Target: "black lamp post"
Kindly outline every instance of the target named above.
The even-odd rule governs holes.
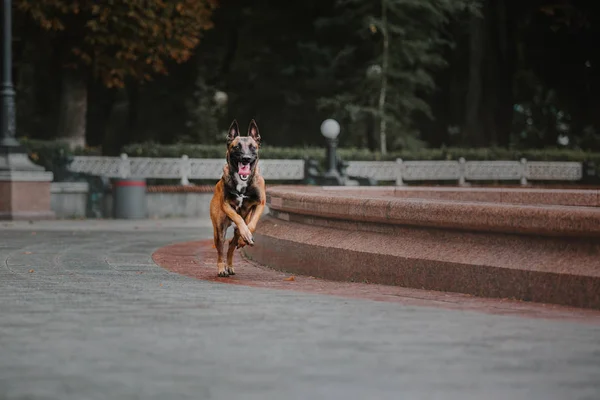
[[[3,4],[1,18],[1,28],[2,32],[1,47],[1,80],[2,78],[0,93],[1,98],[0,121],[0,151],[3,153],[12,152],[20,150],[19,142],[15,139],[16,129],[15,104],[15,91],[12,82],[12,31],[11,22],[12,0],[3,0]]]
[[[337,142],[337,138],[340,132],[340,125],[335,119],[326,119],[321,125],[321,132],[328,142],[327,153],[327,166],[328,170],[323,174],[324,182],[325,184],[334,185],[343,185],[343,180],[337,168],[337,158],[336,154]]]
[[[44,173],[44,168],[34,164],[30,161],[24,148],[16,138],[16,121],[15,98],[15,90],[12,81],[12,0],[2,0],[2,8],[0,16],[0,29],[2,33],[0,40],[0,78],[1,80],[0,87],[0,174],[3,179],[12,179],[12,171],[21,171],[30,174],[30,179],[33,179],[30,173],[37,172]]]
[[[29,159],[25,150],[16,139],[15,91],[12,82],[12,0],[2,0],[2,8],[0,12],[0,30],[2,34],[0,41],[0,172],[0,192],[5,200],[0,203],[0,219],[50,219],[55,217],[54,212],[50,208],[50,183],[53,178],[53,173],[45,171],[43,167],[33,164]],[[10,196],[6,196],[7,193],[14,193]]]

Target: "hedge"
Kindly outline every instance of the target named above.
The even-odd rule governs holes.
[[[35,163],[42,166],[47,170],[57,173],[65,161],[70,157],[74,155],[101,155],[101,151],[97,148],[91,148],[71,150],[68,144],[59,140],[53,141],[32,140],[25,138],[19,138],[20,143],[23,145],[28,153],[30,159]]]
[[[466,160],[517,160],[524,158],[533,161],[593,161],[600,164],[600,153],[587,152],[580,150],[551,148],[523,150],[499,148],[441,148],[394,152],[384,155],[363,149],[351,148],[340,148],[337,153],[341,159],[348,161],[396,160],[398,158],[405,160],[456,160],[463,156]],[[180,157],[185,154],[191,158],[219,158],[224,157],[225,149],[224,145],[193,145],[189,144],[159,145],[152,143],[142,143],[125,146],[122,151],[133,157]],[[323,162],[326,155],[324,148],[315,147],[297,148],[290,148],[265,146],[259,151],[262,159],[291,159],[312,158]]]
[[[593,161],[600,166],[600,153],[596,153],[570,149],[536,149],[524,150],[497,148],[441,148],[394,152],[383,155],[363,149],[349,148],[340,148],[337,153],[341,159],[348,161],[360,161],[393,160],[400,158],[404,160],[456,160],[463,156],[466,160],[518,160],[522,158],[533,161]],[[180,157],[185,154],[192,158],[222,158],[225,154],[225,145],[195,145],[189,144],[159,145],[154,143],[128,144],[122,151],[132,157]],[[55,170],[61,160],[74,155],[101,155],[100,149],[96,148],[77,149],[72,152],[64,142],[20,139],[21,143],[26,147],[30,157],[33,161],[49,170]],[[292,148],[264,146],[260,151],[261,159],[291,159],[312,158],[324,163],[326,154],[324,148],[314,147]]]

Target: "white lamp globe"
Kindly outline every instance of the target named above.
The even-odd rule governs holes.
[[[338,122],[336,120],[332,119],[328,119],[322,122],[320,129],[323,136],[328,139],[336,139],[340,132],[340,126]]]
[[[380,77],[382,72],[382,70],[381,66],[377,65],[372,65],[370,66],[369,66],[366,72],[366,75],[368,79],[376,79]]]
[[[559,135],[557,139],[557,143],[562,146],[568,146],[570,141],[568,136],[566,135]]]
[[[228,99],[228,95],[225,92],[217,90],[214,95],[214,99],[215,103],[219,106],[223,106],[227,103]]]

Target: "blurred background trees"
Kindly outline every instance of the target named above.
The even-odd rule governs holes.
[[[107,95],[117,96],[119,89],[127,88],[126,95],[130,104],[127,119],[127,128],[134,126],[138,117],[136,107],[137,87],[140,82],[151,81],[154,74],[167,74],[169,62],[182,63],[189,60],[194,50],[199,44],[202,32],[212,27],[211,14],[216,5],[216,0],[189,0],[178,2],[158,0],[87,1],[59,0],[40,1],[34,0],[16,0],[17,16],[21,17],[16,34],[22,41],[22,55],[20,62],[29,65],[31,79],[35,79],[37,69],[42,69],[49,64],[56,68],[44,79],[57,80],[61,83],[55,88],[58,107],[56,114],[56,136],[64,139],[74,146],[85,146],[88,105],[88,87],[96,82],[111,90]],[[46,49],[46,54],[40,55],[37,49]]]
[[[73,146],[101,146],[105,155],[119,152],[124,145],[138,142],[213,144],[222,142],[222,131],[234,117],[243,122],[256,117],[266,144],[274,146],[314,146],[323,143],[318,127],[324,118],[336,117],[342,125],[341,145],[378,151],[417,150],[424,147],[502,147],[535,149],[553,147],[600,150],[598,22],[600,6],[596,0],[545,0],[522,2],[503,0],[306,0],[298,3],[269,0],[79,0],[14,0],[15,35],[14,50],[19,135],[46,140],[64,138]]]

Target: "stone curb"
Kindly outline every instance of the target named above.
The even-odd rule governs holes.
[[[573,320],[595,324],[600,323],[600,311],[566,307],[548,304],[541,304],[502,299],[477,298],[469,295],[422,290],[395,286],[380,285],[361,282],[342,282],[319,279],[311,276],[295,275],[265,267],[236,253],[234,260],[236,275],[226,278],[219,278],[216,273],[216,253],[212,245],[212,240],[171,244],[158,249],[152,255],[154,262],[169,271],[197,279],[225,284],[237,285],[276,290],[288,290],[307,293],[384,302],[398,303],[407,306],[429,307],[478,312],[497,315],[509,315],[534,318]]]
[[[333,222],[330,226],[319,226],[316,218],[297,215],[291,220],[284,220],[269,216],[263,218],[255,235],[256,246],[244,249],[257,262],[275,268],[295,273],[342,281],[368,282],[431,290],[463,293],[483,297],[511,298],[519,300],[600,309],[600,244],[592,240],[534,237],[527,238],[515,235],[395,227],[394,235],[385,230],[378,232],[375,224],[370,231],[363,229],[345,229],[331,220],[320,220],[324,223]]]

